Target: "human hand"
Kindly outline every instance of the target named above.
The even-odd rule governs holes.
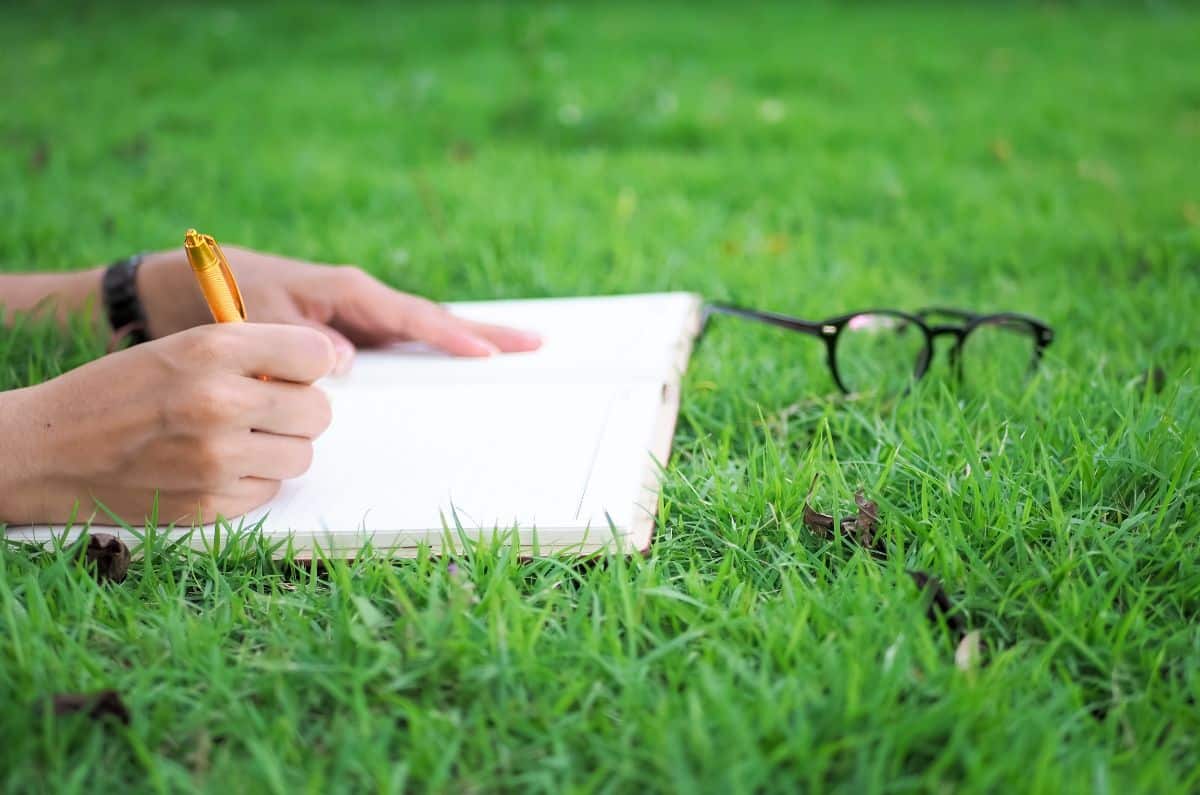
[[[541,343],[535,334],[458,318],[435,302],[393,290],[357,267],[320,265],[224,245],[251,321],[306,325],[319,329],[331,339],[337,352],[339,373],[349,367],[356,346],[368,347],[409,340],[424,342],[457,356],[487,356],[495,353],[535,350]],[[150,255],[142,263],[138,279],[150,337],[159,338],[212,320],[182,250]]]
[[[327,396],[311,383],[331,372],[336,356],[328,337],[310,328],[269,324],[219,324],[195,328],[103,357],[43,384],[0,394],[0,437],[6,453],[0,457],[0,521],[11,524],[66,523],[77,500],[79,522],[91,517],[98,501],[121,518],[137,526],[145,520],[157,492],[159,523],[187,523],[240,515],[270,500],[284,479],[300,476],[311,464],[312,441],[327,428],[331,417]],[[104,514],[97,514],[98,523],[108,523]]]

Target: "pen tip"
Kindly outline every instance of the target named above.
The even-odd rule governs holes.
[[[200,242],[200,234],[193,228],[189,228],[185,234],[185,238],[184,242],[185,246],[197,246]]]

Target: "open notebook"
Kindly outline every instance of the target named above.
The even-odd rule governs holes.
[[[627,296],[464,303],[451,306],[461,316],[535,330],[545,339],[540,351],[478,359],[455,359],[412,344],[360,353],[349,376],[322,380],[333,406],[333,423],[315,445],[313,467],[302,477],[285,483],[272,502],[231,524],[248,526],[262,519],[263,533],[276,539],[290,535],[295,549],[343,556],[357,552],[365,541],[399,556],[414,555],[421,544],[439,550],[466,538],[488,540],[498,531],[517,531],[526,552],[645,550],[653,533],[660,467],[667,462],[678,408],[679,384],[698,328],[700,303],[694,294],[671,293]],[[11,528],[8,538],[45,541],[63,528]],[[211,525],[192,535],[190,543],[201,548],[214,537]],[[131,545],[137,538],[116,530]]]

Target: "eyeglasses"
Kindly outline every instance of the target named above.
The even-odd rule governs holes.
[[[1030,316],[1014,313],[981,314],[957,309],[934,307],[911,313],[888,309],[873,309],[841,315],[817,322],[721,303],[708,303],[703,310],[701,334],[707,329],[712,315],[731,315],[821,338],[826,346],[828,367],[838,388],[845,394],[902,394],[927,373],[937,337],[953,337],[949,360],[957,378],[984,387],[1001,387],[1017,383],[1036,368],[1055,333],[1048,325]]]

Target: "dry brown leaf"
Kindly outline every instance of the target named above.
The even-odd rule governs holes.
[[[814,475],[804,506],[803,517],[803,523],[814,534],[822,538],[829,538],[832,534],[835,523],[834,516],[817,512],[811,506],[810,502],[812,494],[818,479],[820,475]]]
[[[980,659],[980,630],[973,630],[962,637],[955,651],[955,664],[958,669],[965,671],[970,671],[978,668]]]
[[[829,538],[836,527],[854,541],[864,547],[875,551],[879,550],[877,535],[879,523],[878,503],[868,499],[862,490],[856,491],[855,500],[858,509],[856,517],[842,517],[839,522],[834,516],[816,511],[811,505],[811,497],[819,475],[814,477],[804,504],[803,523],[811,532],[822,538]]]
[[[855,495],[855,501],[858,508],[858,514],[853,523],[855,538],[859,544],[867,548],[874,548],[876,544],[876,532],[878,528],[879,520],[878,506],[876,502],[867,499],[863,491],[859,489]]]
[[[121,723],[128,725],[130,721],[130,714],[118,692],[112,689],[89,694],[57,694],[53,696],[52,701],[54,714],[58,716],[82,713],[96,721],[110,715]]]
[[[812,509],[810,505],[806,502],[804,509],[803,522],[808,529],[820,537],[827,538],[831,536],[835,522],[833,516],[820,513]]]
[[[125,580],[130,562],[130,552],[127,546],[117,537],[106,533],[97,533],[90,535],[86,552],[87,562],[95,564],[97,579],[102,582],[109,580],[116,582]]]

